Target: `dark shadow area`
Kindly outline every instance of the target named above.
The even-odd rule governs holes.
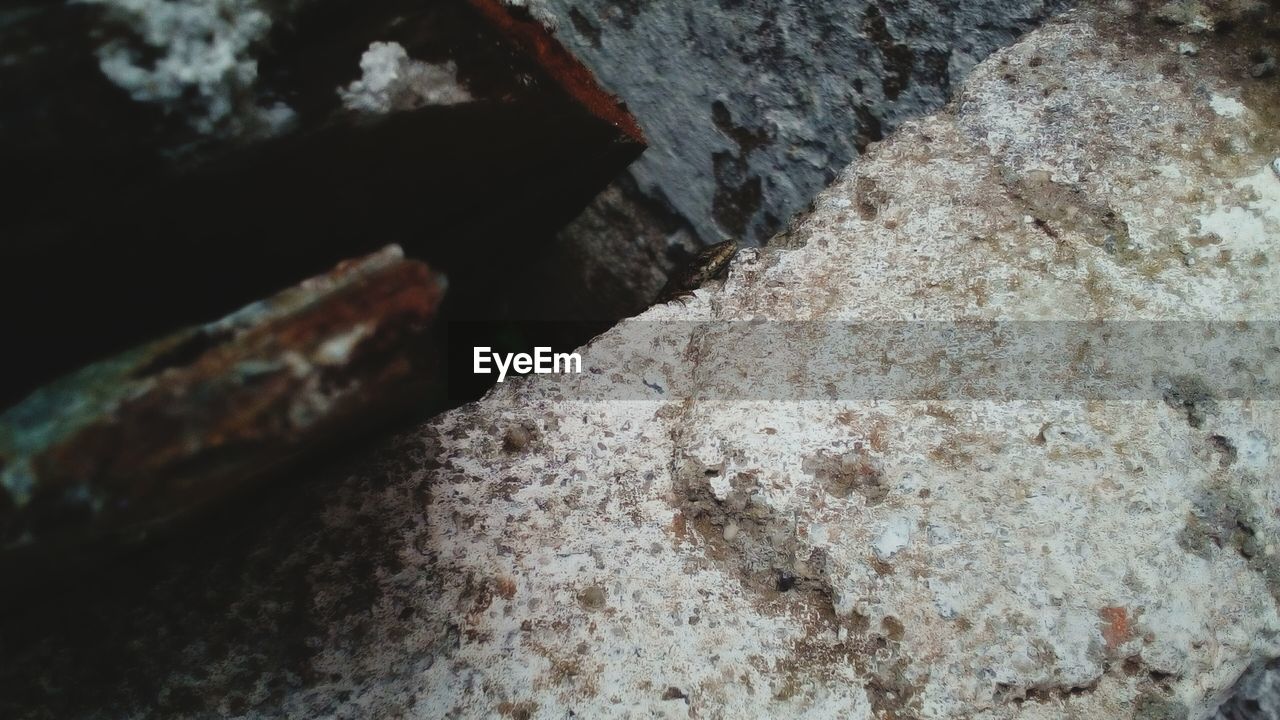
[[[120,105],[100,119],[124,139],[93,132],[88,121],[50,99],[39,116],[24,117],[0,143],[0,164],[21,181],[0,227],[0,306],[7,308],[0,323],[9,350],[0,384],[0,405],[16,401],[36,387],[87,363],[187,325],[206,322],[352,258],[394,242],[447,275],[450,282],[447,318],[524,321],[524,293],[572,280],[543,265],[537,278],[529,275],[531,263],[556,232],[641,151],[641,143],[572,98],[557,81],[512,47],[465,2],[393,3],[368,11],[346,4],[323,4],[303,17],[262,65],[263,78],[276,78],[300,118],[297,132],[253,146],[206,148],[181,163],[168,158],[170,140],[179,130],[151,131],[151,124],[169,125],[171,118],[141,116],[158,112],[102,89],[105,106]],[[336,89],[356,79],[361,52],[374,40],[401,40],[416,59],[454,61],[476,102],[363,117],[340,109]],[[97,67],[78,67],[74,76],[91,85]],[[22,134],[23,128],[39,129],[39,140]]]
[[[448,291],[422,364],[435,374],[423,392],[277,472],[273,477],[147,538],[110,538],[91,548],[3,559],[6,592],[0,598],[0,718],[153,715],[157,717],[280,714],[294,692],[319,692],[339,703],[371,675],[360,667],[336,678],[316,660],[326,646],[385,648],[396,667],[377,667],[378,674],[411,676],[432,661],[432,643],[397,644],[406,628],[438,638],[441,654],[454,647],[458,629],[413,623],[413,603],[431,602],[446,586],[429,556],[414,568],[429,585],[413,590],[395,621],[373,617],[374,606],[407,551],[431,555],[428,547],[405,549],[405,524],[421,522],[431,471],[412,490],[388,485],[385,464],[412,456],[433,467],[430,448],[378,453],[388,435],[482,394],[492,382],[452,359],[479,344],[517,352],[539,345],[572,350],[618,318],[586,310],[564,322],[555,299],[587,296],[565,288],[576,269],[544,260],[553,236],[644,148],[637,133],[601,107],[614,103],[545,46],[531,54],[524,20],[497,26],[482,0],[362,4],[334,1],[313,3],[291,23],[277,23],[258,66],[260,82],[298,114],[294,132],[253,143],[197,136],[179,115],[139,101],[104,80],[94,54],[93,32],[117,33],[92,6],[49,7],[16,14],[0,35],[8,51],[32,50],[30,65],[0,67],[0,162],[11,184],[0,226],[0,326],[5,341],[0,408],[70,371],[184,327],[210,321],[351,259],[394,243],[448,277]],[[365,116],[343,109],[337,91],[359,77],[361,55],[373,41],[399,42],[416,61],[453,63],[474,102]],[[182,365],[218,346],[220,337],[200,334],[141,369],[144,374]]]
[[[292,694],[312,690],[330,697],[335,706],[363,679],[358,667],[340,677],[324,669],[318,659],[325,647],[369,645],[404,665],[377,669],[390,675],[406,674],[425,659],[424,650],[397,650],[385,635],[412,624],[416,633],[438,634],[446,648],[449,628],[426,628],[408,615],[388,619],[374,614],[384,581],[403,565],[405,524],[417,520],[425,508],[428,477],[413,489],[394,489],[387,481],[386,467],[370,461],[357,466],[331,451],[312,458],[292,475],[299,481],[262,486],[215,508],[158,541],[99,563],[73,563],[51,568],[46,585],[8,585],[1,607],[0,717],[13,718],[121,717],[136,713],[158,717],[221,717],[253,711],[269,716],[279,715]],[[348,448],[363,457],[378,457],[381,444],[364,441]],[[436,570],[432,557],[414,570],[430,581]],[[429,602],[436,583],[428,582],[414,597]],[[390,462],[406,448],[381,453]]]

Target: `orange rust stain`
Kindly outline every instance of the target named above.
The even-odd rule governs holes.
[[[1130,622],[1126,609],[1122,607],[1105,607],[1098,611],[1099,617],[1103,622],[1102,633],[1108,649],[1112,650],[1130,638]]]
[[[872,448],[878,452],[885,452],[888,447],[888,440],[886,436],[887,430],[884,421],[877,421],[869,434],[869,441]]]
[[[678,540],[685,540],[687,533],[687,520],[683,512],[676,511],[672,520],[671,526],[671,530]]]
[[[510,600],[515,596],[517,588],[515,581],[511,578],[506,576],[502,576],[497,579],[495,583],[497,593],[506,600]]]
[[[646,142],[642,131],[634,118],[616,98],[602,90],[591,71],[567,50],[536,20],[517,17],[508,11],[499,0],[468,0],[473,7],[513,44],[527,54],[575,100],[592,113],[615,126],[639,143]]]

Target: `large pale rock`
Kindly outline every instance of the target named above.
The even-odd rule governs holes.
[[[1280,409],[1274,396],[1280,206],[1278,86],[1248,77],[1250,35],[1198,37],[1195,56],[1180,53],[1181,31],[1083,11],[1066,16],[978,66],[947,111],[908,125],[827,190],[776,250],[744,252],[723,287],[654,309],[609,331],[583,350],[584,375],[508,381],[479,402],[447,414],[398,440],[375,461],[297,494],[285,516],[244,531],[213,558],[176,558],[143,595],[117,590],[57,627],[9,616],[0,686],[24,689],[0,709],[8,716],[491,717],[1204,718],[1244,672],[1280,655],[1280,563],[1274,549],[1280,522]],[[893,348],[900,361],[842,339],[842,327],[874,333],[916,321],[986,320],[1035,341],[1037,327],[1072,328],[1063,321],[1157,321],[1189,351],[1226,340],[1230,353],[1166,372],[1094,365],[1084,344],[1044,355],[1060,394],[1028,382],[989,397],[983,358],[962,343],[931,359],[925,341]],[[741,358],[764,347],[807,358],[790,373],[759,373]],[[892,392],[874,400],[849,376],[878,367]],[[899,364],[910,381],[932,367],[936,387],[894,382]],[[1104,380],[1101,392],[1078,389],[1093,376]]]
[[[777,403],[786,390],[856,371],[859,350],[822,337],[830,322],[780,324],[786,343],[833,351],[798,368],[804,379],[751,371],[725,327],[658,320],[1183,321],[1188,331],[1206,321],[1271,320],[1277,316],[1280,179],[1275,173],[1277,86],[1242,80],[1248,38],[1203,42],[1195,59],[1178,55],[1179,34],[1126,27],[1083,13],[1042,31],[979,66],[949,112],[908,126],[818,199],[816,210],[785,240],[795,250],[744,256],[722,292],[703,293],[688,307],[660,307],[595,341],[584,358],[600,382],[565,387],[540,379],[496,393],[426,429],[443,454],[447,486],[434,485],[425,524],[434,561],[492,587],[471,609],[451,688],[466,678],[534,714],[708,714],[712,716],[1196,718],[1211,711],[1250,663],[1277,656],[1277,406],[1269,394],[1211,400],[1193,390],[1212,373],[1247,373],[1227,356],[1171,383],[1152,372],[1142,395],[961,400],[963,384],[936,400],[847,398]],[[446,694],[460,709],[483,713],[485,699]],[[591,392],[652,401],[594,403]],[[1241,386],[1274,379],[1274,362]],[[503,428],[528,442],[502,444]]]

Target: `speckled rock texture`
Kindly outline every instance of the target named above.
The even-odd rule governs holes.
[[[907,120],[940,107],[975,63],[1067,4],[1059,0],[968,0],[961,2],[883,2],[868,0],[793,3],[780,0],[702,0],[674,3],[596,0],[506,0],[525,7],[554,28],[558,38],[595,72],[606,88],[623,98],[646,132],[651,148],[629,171],[642,193],[666,203],[691,223],[706,244],[730,237],[752,245],[769,239],[867,145]]]
[[[0,712],[6,717],[319,717],[1085,718],[1198,719],[1213,713],[1242,674],[1279,656],[1280,404],[1261,389],[1218,398],[1206,391],[1217,375],[1265,383],[1276,371],[1232,359],[1168,385],[1153,376],[1144,396],[964,398],[964,380],[950,392],[785,401],[751,399],[838,369],[860,349],[836,342],[793,376],[751,376],[707,321],[753,321],[804,342],[836,321],[1144,321],[1212,323],[1227,335],[1280,318],[1280,178],[1271,167],[1280,150],[1280,86],[1249,74],[1257,27],[1198,38],[1195,56],[1178,51],[1186,33],[1107,10],[1069,12],[976,68],[945,112],[906,125],[831,186],[774,249],[743,251],[724,284],[626,321],[583,348],[584,375],[516,380],[397,439],[371,459],[311,483],[254,525],[243,522],[212,558],[179,554],[144,591],[104,591],[89,608],[43,607],[60,623],[4,614]],[[1079,362],[1076,374],[1104,372]]]

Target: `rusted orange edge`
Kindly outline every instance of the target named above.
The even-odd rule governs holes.
[[[617,98],[600,87],[593,73],[557,41],[553,35],[540,23],[532,19],[523,19],[511,13],[501,0],[467,0],[482,15],[506,38],[532,59],[575,100],[593,114],[615,126],[636,142],[647,144],[643,132],[633,116]]]

